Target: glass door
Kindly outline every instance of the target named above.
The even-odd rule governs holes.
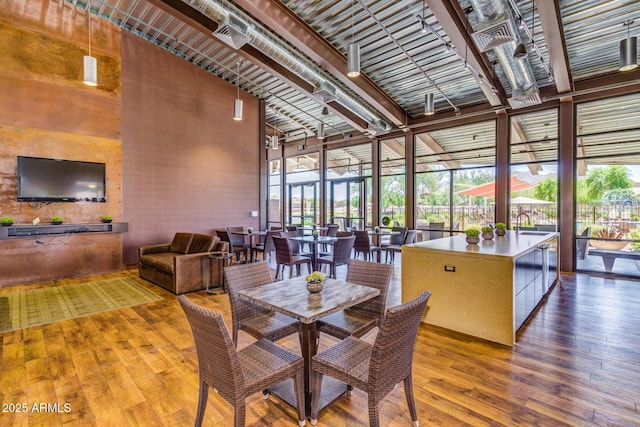
[[[365,178],[352,179],[336,181],[336,180],[330,182],[330,207],[329,218],[331,223],[339,224],[341,229],[345,230],[348,226],[358,230],[364,230],[366,225],[370,223],[370,201],[368,195],[370,190],[369,179]]]
[[[317,224],[317,182],[310,183],[297,183],[288,185],[288,224],[297,225],[308,225]]]

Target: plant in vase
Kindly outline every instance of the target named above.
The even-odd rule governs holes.
[[[101,217],[101,221],[104,223],[111,223],[113,219],[111,215],[104,215]]]
[[[506,224],[501,222],[499,222],[495,224],[495,234],[498,236],[505,236],[506,232]]]
[[[480,240],[481,228],[479,225],[474,224],[470,224],[465,227],[464,231],[466,235],[466,239],[467,243],[471,244],[475,244],[479,243]]]
[[[55,225],[58,225],[63,223],[63,218],[60,216],[53,216],[51,219],[51,223]]]
[[[317,270],[306,276],[307,285],[307,289],[312,293],[316,293],[321,291],[323,287],[323,284],[325,280],[325,275]]]
[[[10,217],[4,217],[0,218],[0,224],[3,226],[10,226],[14,224],[14,219]]]
[[[614,250],[622,250],[628,243],[620,240],[624,238],[624,234],[620,232],[612,226],[594,226],[591,233],[591,236],[599,239],[608,239],[606,240],[590,240],[590,244],[597,249]]]
[[[483,226],[481,229],[483,239],[490,240],[494,238],[494,229],[490,226]]]

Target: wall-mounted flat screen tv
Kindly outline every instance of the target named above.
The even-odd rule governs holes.
[[[97,202],[106,202],[106,165],[102,163],[18,156],[17,161],[18,183],[18,200],[30,202],[76,202],[80,201]]]

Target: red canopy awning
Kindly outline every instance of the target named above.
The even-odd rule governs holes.
[[[488,183],[462,190],[457,192],[457,194],[469,195],[470,196],[491,198],[495,197],[495,181],[493,181]],[[532,187],[532,184],[521,180],[514,176],[511,179],[511,192],[517,191]]]

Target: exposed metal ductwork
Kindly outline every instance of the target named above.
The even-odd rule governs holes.
[[[213,20],[220,26],[213,34],[233,49],[238,49],[245,44],[249,44],[285,67],[302,79],[310,83],[316,88],[312,97],[322,104],[332,101],[336,101],[368,123],[367,132],[374,135],[391,130],[391,124],[382,117],[338,87],[323,71],[285,44],[273,36],[258,23],[254,21],[226,0],[182,0]]]
[[[515,59],[513,54],[520,39],[516,24],[506,0],[469,0],[478,18],[479,28],[472,36],[481,51],[493,49],[497,59],[505,74],[512,88],[512,96],[507,100],[513,109],[541,103],[539,92],[533,72],[527,58]]]

